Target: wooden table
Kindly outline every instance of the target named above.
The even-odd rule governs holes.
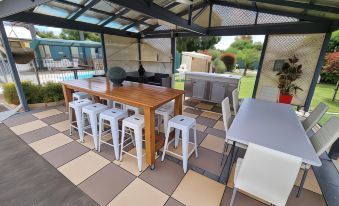
[[[84,92],[97,97],[105,98],[141,108],[144,110],[145,128],[145,136],[146,162],[154,169],[155,155],[155,109],[164,104],[174,99],[175,103],[174,114],[177,115],[182,114],[182,97],[185,91],[144,84],[134,82],[124,81],[122,87],[113,87],[113,84],[105,77],[96,77],[92,78],[66,81],[62,82],[66,105],[68,108],[68,104],[72,99],[72,94],[74,90]]]

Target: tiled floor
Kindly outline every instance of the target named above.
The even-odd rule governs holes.
[[[227,205],[231,194],[232,178],[227,187],[223,184],[216,181],[222,170],[220,164],[225,134],[221,115],[210,111],[220,112],[218,105],[211,105],[204,103],[194,101],[184,104],[203,109],[194,109],[190,107],[185,107],[184,114],[189,115],[197,119],[197,136],[199,157],[191,156],[189,160],[190,170],[184,175],[182,168],[181,161],[167,155],[163,163],[157,158],[155,170],[149,170],[144,161],[142,173],[138,172],[136,160],[125,154],[122,162],[115,160],[113,148],[102,143],[100,154],[93,149],[93,141],[91,137],[85,137],[85,143],[78,142],[78,132],[73,132],[72,136],[69,136],[67,121],[68,115],[64,107],[55,108],[42,111],[26,113],[13,116],[4,122],[10,129],[68,179],[100,205],[168,205]],[[295,198],[295,190],[287,205],[302,205],[325,205],[316,180],[311,171],[306,182],[304,192],[300,198]],[[235,205],[265,205],[265,204],[241,193],[237,194]],[[107,137],[104,141],[112,141]],[[191,142],[194,135],[190,134]]]

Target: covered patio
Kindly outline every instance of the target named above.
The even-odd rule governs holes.
[[[267,104],[280,111],[293,111],[293,115],[286,118],[292,120],[286,124],[282,123],[283,128],[298,119],[304,120],[307,116],[323,63],[331,32],[339,29],[339,4],[334,1],[281,1],[259,0],[248,1],[162,0],[138,0],[134,1],[118,0],[54,0],[16,1],[2,0],[0,4],[0,32],[22,107],[24,111],[4,120],[0,127],[1,138],[0,163],[7,166],[0,169],[1,177],[5,182],[0,187],[6,191],[0,197],[6,205],[41,204],[72,205],[230,205],[234,180],[237,175],[237,157],[244,158],[247,147],[237,145],[243,142],[233,135],[244,114],[252,99],[245,99],[238,110],[232,105],[232,118],[235,126],[226,124],[224,103],[212,104],[183,96],[184,91],[140,83],[125,81],[122,87],[113,87],[106,77],[96,77],[62,82],[66,101],[64,106],[30,110],[25,97],[8,40],[3,27],[3,21],[23,22],[32,24],[100,33],[105,74],[113,67],[120,66],[130,74],[137,71],[142,64],[150,74],[166,74],[171,79],[173,88],[176,69],[176,37],[247,35],[266,35],[263,47],[253,92],[253,100],[260,99],[261,93],[266,87],[277,88],[275,65],[277,60],[284,60],[297,56],[303,67],[303,75],[298,83],[303,92],[298,92],[293,98],[291,106],[274,103]],[[141,143],[145,152],[140,169],[135,158],[122,152],[122,161],[116,158],[117,154],[110,144],[114,142],[111,135],[103,136],[98,150],[88,128],[83,134],[79,127],[69,133],[69,122],[72,118],[68,105],[72,104],[73,92],[86,92],[94,102],[109,105],[110,101],[118,102],[120,109],[130,106],[139,108],[144,119],[145,143]],[[299,169],[286,205],[337,205],[339,188],[338,174],[325,151],[318,159],[312,147],[313,162],[301,155],[304,163],[311,165],[309,170]],[[183,171],[184,160],[176,155],[183,153],[181,139],[178,148],[169,145],[169,151],[161,162],[167,125],[160,123],[156,111],[165,104],[173,100],[173,116],[180,114],[195,121],[196,135],[189,129],[188,141],[197,143],[198,157],[189,152],[187,173]],[[234,205],[268,205],[273,203],[240,189],[235,197]],[[301,136],[310,138],[322,128],[316,123],[308,133],[303,130]],[[240,130],[249,130],[250,121],[245,123]],[[223,147],[226,137],[232,140],[228,147]],[[136,156],[137,149],[128,147],[129,152]],[[273,117],[273,110],[262,117]],[[296,132],[303,128],[298,120]],[[286,117],[281,113],[277,113],[277,119]],[[260,133],[258,128],[247,133]],[[260,115],[250,113],[260,121]],[[282,136],[274,131],[271,136]],[[304,190],[298,192],[301,183]],[[309,139],[303,141],[311,146]],[[300,112],[294,114],[294,107]],[[188,149],[195,148],[189,143]]]

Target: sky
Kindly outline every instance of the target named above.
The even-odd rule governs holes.
[[[216,48],[221,50],[225,50],[233,43],[236,36],[222,36],[222,37],[219,43],[215,45]],[[256,42],[262,42],[263,44],[265,37],[265,35],[252,35],[253,41]]]
[[[43,26],[36,25],[34,26],[37,31],[49,32],[53,32],[55,35],[59,35],[60,34],[62,30],[61,28],[58,28]]]

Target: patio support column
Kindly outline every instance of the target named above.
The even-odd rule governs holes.
[[[4,26],[3,21],[0,21],[0,32],[2,37],[3,45],[6,51],[7,57],[7,59],[10,65],[11,70],[11,74],[14,81],[20,102],[22,105],[25,111],[29,111],[28,105],[25,97],[23,89],[21,83],[17,68],[16,67],[16,66],[10,46],[6,33]]]
[[[262,67],[264,58],[265,56],[267,44],[269,35],[265,35],[265,37],[262,50],[259,63],[257,71],[256,78],[253,90],[252,97],[253,98],[257,97],[256,96],[258,86],[260,78],[261,72]]]
[[[305,103],[304,107],[304,111],[308,111],[311,104],[312,99],[314,94],[315,88],[317,84],[324,61],[324,57],[325,57],[329,42],[331,35],[329,32],[325,34],[325,36],[322,47],[320,51],[319,57],[318,60],[316,67],[309,90]]]
[[[107,59],[105,45],[105,40],[104,35],[105,34],[101,33],[101,40],[102,50],[103,60],[105,75],[107,72],[108,68],[107,63]]]
[[[84,46],[81,46],[81,47],[83,54],[83,60],[84,62],[82,63],[87,64],[88,63],[87,60],[86,54],[86,50]],[[79,36],[81,41],[84,41],[85,39],[84,32],[83,31],[79,31]]]
[[[138,55],[138,63],[139,67],[142,65],[141,60],[141,39],[138,35],[137,41]]]
[[[172,74],[175,74],[175,68],[176,70],[175,65],[176,61],[175,63],[176,57],[176,38],[172,36],[171,39],[171,48],[172,64]]]

